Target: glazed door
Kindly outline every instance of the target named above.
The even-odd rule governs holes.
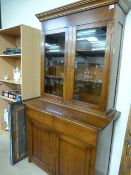
[[[108,79],[108,69],[110,58],[109,51],[110,53],[110,46],[111,34],[112,24],[109,24],[105,22],[101,22],[103,23],[90,24],[86,25],[78,26],[74,29],[74,38],[73,40],[74,52],[72,57],[74,58],[74,74],[73,83],[74,81],[73,90],[73,94],[72,99],[79,102],[89,103],[95,105],[99,105],[104,106],[104,105],[106,98]]]
[[[46,31],[43,36],[44,36],[44,59],[42,64],[43,68],[42,77],[42,93],[45,96],[52,98],[63,98],[65,95],[65,85],[66,73],[67,57],[67,50],[68,30],[66,29],[57,29],[59,30]]]
[[[28,123],[28,127],[29,131],[28,132],[30,141],[29,139],[28,142],[28,148],[29,160],[32,161],[42,168],[50,175],[52,174],[52,137],[53,139],[52,133],[48,127],[41,125],[36,122],[31,120],[31,122],[29,119]]]
[[[92,149],[92,147],[76,139],[60,134],[58,135],[56,135],[56,144],[55,149],[56,147],[55,154],[55,169],[56,175],[94,175],[95,163],[95,150]]]

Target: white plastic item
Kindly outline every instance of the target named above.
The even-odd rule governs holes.
[[[8,110],[6,109],[4,109],[4,121],[6,122],[7,126],[5,129],[7,131],[9,131],[9,128],[8,123],[9,125],[8,118]]]
[[[19,82],[21,77],[21,72],[19,68],[17,66],[15,70],[13,70],[14,81],[15,80],[17,82]]]

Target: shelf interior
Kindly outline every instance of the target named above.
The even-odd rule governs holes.
[[[8,101],[12,102],[16,102],[16,100],[6,97],[0,95],[0,99],[1,98]]]
[[[7,34],[7,35],[0,32],[0,46],[1,44],[0,51],[0,55],[4,56],[6,54],[4,53],[8,48],[8,50],[14,48],[21,48],[21,40],[20,35],[16,36],[12,36]],[[9,55],[9,53],[13,55],[15,54],[19,54],[18,55],[21,53],[16,53],[12,52],[14,53],[8,52]]]
[[[0,57],[0,80],[3,80],[4,78],[4,76],[8,76],[8,80],[9,78],[8,82],[13,83],[12,79],[13,81],[13,70],[15,70],[17,66],[20,70],[21,68],[21,59],[16,57],[12,57],[8,59],[5,59],[5,57]]]

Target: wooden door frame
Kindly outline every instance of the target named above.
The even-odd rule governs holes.
[[[64,62],[64,73],[63,88],[63,97],[61,97],[50,94],[45,93],[44,87],[45,77],[45,71],[44,73],[45,65],[45,45],[41,47],[44,47],[42,48],[43,52],[42,53],[41,68],[41,96],[44,97],[45,97],[56,100],[61,101],[66,98],[66,86],[67,72],[66,74],[67,70],[66,70],[68,59],[68,47],[69,33],[68,35],[69,31],[67,27],[66,28],[58,29],[50,30],[42,32],[42,42],[45,43],[45,36],[47,35],[61,33],[65,33],[65,47]]]
[[[110,65],[111,59],[111,48],[112,34],[113,22],[111,21],[105,21],[103,22],[98,22],[89,24],[85,24],[72,27],[73,28],[72,31],[73,35],[72,40],[72,57],[71,55],[72,60],[73,61],[69,62],[68,67],[72,68],[71,69],[70,74],[70,82],[72,81],[71,85],[70,87],[68,83],[67,95],[68,93],[68,100],[71,101],[78,106],[82,106],[87,107],[87,105],[94,109],[100,109],[104,110],[105,107],[107,103],[107,101],[106,97],[108,93],[108,89],[110,84],[109,79],[110,79],[109,77],[110,75],[109,74],[111,63]],[[106,48],[104,60],[103,75],[104,73],[103,81],[102,94],[100,99],[101,103],[102,104],[96,105],[90,103],[84,102],[73,100],[73,96],[74,80],[75,66],[75,62],[76,40],[76,32],[77,30],[93,28],[97,27],[101,27],[103,26],[107,26],[106,41]],[[72,92],[69,92],[70,91]]]

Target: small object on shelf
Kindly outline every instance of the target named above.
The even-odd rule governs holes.
[[[8,55],[17,54],[21,54],[21,49],[19,48],[6,48],[6,49],[3,53],[3,54]]]
[[[2,96],[7,97],[8,97],[8,91],[2,91]]]
[[[15,70],[13,70],[13,76],[15,77],[13,77],[16,82],[19,82],[21,77],[21,72],[19,68],[17,66]]]
[[[56,66],[56,74],[57,76],[61,76],[64,77],[64,68],[62,64],[62,66],[60,65],[58,66]]]
[[[7,75],[3,75],[3,80],[9,80],[9,76]]]
[[[15,100],[16,102],[21,101],[21,95],[20,90],[13,90],[11,91],[2,91],[2,95],[3,97],[7,97],[7,98]]]
[[[6,126],[5,130],[8,131],[9,131],[8,120],[8,110],[6,109],[4,109],[4,121],[5,121],[7,126]]]

